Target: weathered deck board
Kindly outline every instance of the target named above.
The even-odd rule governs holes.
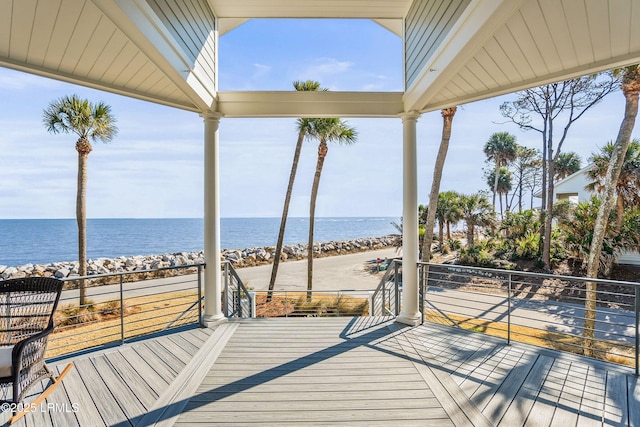
[[[399,346],[386,322],[375,325],[370,322],[357,324],[359,319],[283,319],[242,323],[177,421],[175,425],[221,424],[226,425],[255,423],[291,423],[343,425],[353,423],[389,421],[410,424],[425,421],[438,425],[452,425],[441,404],[421,378],[412,362],[398,352]]]
[[[470,398],[493,424],[538,426],[597,425],[636,425],[630,419],[640,412],[639,398],[634,401],[625,397],[631,395],[628,382],[638,382],[631,369],[571,354],[538,348],[518,343],[506,347],[503,340],[480,334],[475,334],[439,325],[427,325],[417,328],[415,334],[421,338],[417,341],[423,346],[424,359],[454,377]],[[449,349],[442,350],[441,334],[448,334]],[[466,366],[462,382],[456,369]],[[538,365],[540,358],[547,358],[543,366]]]
[[[139,420],[156,401],[161,393],[167,390],[178,374],[174,371],[189,362],[193,355],[186,348],[194,349],[202,346],[203,338],[207,338],[212,334],[212,330],[188,329],[174,332],[169,331],[167,335],[154,337],[152,346],[144,340],[136,341],[121,347],[115,347],[90,353],[77,357],[58,361],[56,365],[50,363],[50,367],[57,375],[70,360],[76,364],[62,382],[36,410],[26,415],[14,425],[20,427],[75,426],[91,426],[136,425]],[[27,403],[38,395],[45,383],[37,386],[28,398]],[[0,422],[6,422],[10,415],[6,412],[0,415]],[[170,369],[162,358],[169,358],[174,369]],[[160,350],[155,354],[151,348]]]
[[[213,425],[329,425],[378,426],[382,425],[507,426],[588,426],[595,425],[640,426],[640,386],[631,369],[578,356],[519,344],[506,345],[504,340],[441,325],[426,324],[415,328],[402,327],[380,318],[310,318],[306,319],[256,319],[231,322],[226,345],[207,352],[225,328],[185,330],[78,357],[74,368],[36,413],[28,414],[15,425],[21,427],[121,425],[143,425],[153,417],[162,426]],[[51,367],[58,372],[67,361]],[[9,417],[6,412],[0,415],[0,423]],[[49,404],[58,405],[58,410],[52,411]],[[69,410],[75,402],[79,411]]]
[[[553,364],[553,359],[547,356],[539,355],[534,365],[527,375],[526,379],[515,395],[511,404],[508,408],[504,416],[500,421],[500,425],[507,427],[512,426],[520,426],[525,424],[535,402],[542,384]],[[535,417],[538,418],[538,413]]]
[[[115,399],[109,387],[103,382],[101,374],[97,372],[89,359],[76,360],[75,365],[83,383],[85,384],[89,398],[93,401],[99,412],[100,417],[105,425],[112,423],[116,424],[128,422],[128,418]],[[83,400],[82,404],[78,402],[81,407],[85,404]]]

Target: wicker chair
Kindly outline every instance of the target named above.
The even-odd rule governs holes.
[[[59,381],[47,367],[44,358],[49,335],[54,329],[53,317],[60,298],[63,282],[53,278],[32,277],[0,281],[0,385],[1,389],[0,403],[18,404],[22,401],[31,387],[47,377],[52,381],[52,385],[57,385]]]

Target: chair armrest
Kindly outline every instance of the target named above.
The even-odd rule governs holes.
[[[36,346],[40,341],[42,349],[34,349],[37,350],[31,354],[35,354],[41,352],[42,354],[32,358],[33,360],[29,361],[26,365],[29,366],[39,359],[44,357],[44,350],[46,350],[45,345],[42,345],[42,341],[45,341],[54,329],[54,325],[51,321],[47,328],[38,333],[24,339],[15,344],[12,354],[12,373],[20,372],[23,368],[23,357],[31,347]]]

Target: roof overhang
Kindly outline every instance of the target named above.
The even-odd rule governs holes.
[[[217,36],[252,18],[347,18],[370,19],[397,33],[403,34],[409,9],[416,5],[428,5],[429,10],[441,10],[451,4],[450,0],[361,0],[69,0],[43,1],[5,0],[0,3],[0,65],[15,69],[192,111],[219,111],[229,117],[276,117],[308,115],[321,116],[337,114],[346,116],[387,117],[396,115],[398,110],[426,112],[495,96],[539,85],[640,62],[640,6],[636,0],[606,0],[590,2],[547,0],[456,0],[464,7],[440,37],[418,39],[428,47],[429,54],[402,95],[354,92],[308,95],[277,92],[237,92],[217,93]],[[439,23],[425,18],[421,28],[426,31]]]

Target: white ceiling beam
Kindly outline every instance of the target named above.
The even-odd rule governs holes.
[[[193,72],[192,65],[146,2],[139,0],[92,0],[101,11],[118,26],[133,43],[157,66],[162,70],[165,74],[194,104],[200,111],[215,109],[215,88],[206,87]]]
[[[407,90],[404,97],[405,111],[424,111],[432,99],[459,71],[476,53],[483,45],[508,19],[513,13],[517,11],[525,0],[477,0],[469,4],[443,41],[436,50]],[[444,107],[456,106],[454,102]]]
[[[218,92],[218,112],[227,117],[240,117],[244,118],[257,117],[396,117],[403,112],[402,92],[325,92],[263,91],[261,92]]]

